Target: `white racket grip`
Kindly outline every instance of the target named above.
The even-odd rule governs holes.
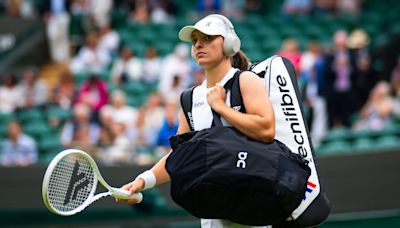
[[[112,196],[122,199],[136,199],[139,201],[136,203],[140,203],[143,199],[143,197],[142,193],[135,193],[131,195],[129,195],[129,191],[119,188],[112,188],[111,190]]]

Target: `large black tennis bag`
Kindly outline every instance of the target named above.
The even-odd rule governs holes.
[[[267,144],[248,138],[232,127],[223,127],[221,121],[214,116],[215,126],[201,131],[194,131],[172,137],[170,141],[173,151],[167,159],[166,168],[171,178],[171,196],[174,201],[193,215],[200,218],[225,219],[241,224],[259,226],[285,221],[299,204],[303,200],[307,186],[307,181],[311,171],[303,157],[290,151],[284,144],[277,140]]]

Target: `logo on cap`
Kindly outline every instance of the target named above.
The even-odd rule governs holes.
[[[209,21],[204,25],[208,27],[211,26],[211,21]]]

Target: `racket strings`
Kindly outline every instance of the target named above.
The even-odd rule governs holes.
[[[75,156],[66,156],[58,162],[51,175],[48,188],[49,203],[56,209],[63,212],[71,211],[83,205],[90,196],[92,188],[96,187],[94,181],[94,174],[92,168],[87,160],[79,156],[73,155]]]

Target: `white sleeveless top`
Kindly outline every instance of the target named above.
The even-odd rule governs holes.
[[[194,88],[192,98],[193,99],[192,106],[192,113],[194,128],[194,130],[202,130],[211,127],[213,118],[212,112],[210,107],[207,101],[207,93],[211,88],[207,88],[207,80],[204,80],[201,85]],[[226,82],[234,76],[238,69],[232,67],[223,78],[220,83],[221,86],[224,86]],[[228,91],[226,98],[226,104],[230,107],[230,92]],[[228,126],[230,124],[222,118],[221,119],[224,126]]]
[[[207,92],[211,89],[207,87],[207,79],[201,85],[194,88],[192,98],[193,99],[192,106],[192,113],[194,128],[196,131],[205,129],[211,127],[213,118],[211,108],[207,101]],[[234,223],[229,221],[217,219],[201,219],[201,227],[204,228],[250,228],[255,226],[247,226]],[[224,86],[229,79],[231,79],[238,70],[235,68],[231,68],[223,78],[220,83],[221,86]],[[230,107],[230,92],[228,91],[226,98],[226,104]],[[221,120],[224,126],[231,126],[225,119],[221,118]],[[267,226],[260,226],[263,227],[269,227]]]

